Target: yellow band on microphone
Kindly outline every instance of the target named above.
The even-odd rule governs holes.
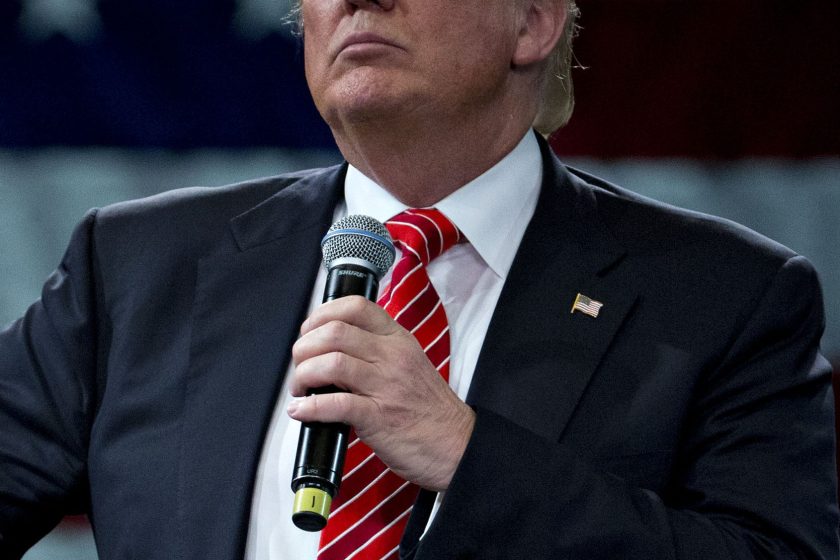
[[[292,519],[296,526],[307,531],[319,531],[323,529],[326,524],[330,514],[332,498],[328,492],[319,488],[311,487],[302,487],[295,494]]]

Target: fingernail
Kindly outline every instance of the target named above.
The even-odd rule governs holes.
[[[291,415],[293,415],[298,411],[299,407],[299,402],[298,400],[294,400],[288,405],[287,409],[287,413]]]

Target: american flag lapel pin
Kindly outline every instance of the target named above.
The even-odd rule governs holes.
[[[582,294],[578,293],[574,301],[571,311],[572,315],[575,311],[579,311],[593,318],[597,318],[602,307],[603,307],[603,303],[592,299]]]

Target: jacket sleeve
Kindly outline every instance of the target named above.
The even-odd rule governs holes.
[[[599,470],[562,443],[549,442],[490,411],[478,409],[474,433],[437,516],[416,549],[416,560],[451,558],[484,560],[526,558],[615,559],[838,559],[833,407],[829,365],[817,351],[824,323],[820,290],[813,270],[804,258],[794,256],[782,266],[717,368],[705,373],[697,389],[677,458],[665,491],[656,493]]]
[[[41,298],[28,309],[24,316],[0,332],[0,558],[18,558],[66,514],[82,512],[86,498],[86,459],[91,421],[96,403],[96,373],[104,352],[97,339],[102,331],[102,319],[97,304],[96,270],[92,234],[97,213],[93,209],[77,227],[61,264],[46,281]]]

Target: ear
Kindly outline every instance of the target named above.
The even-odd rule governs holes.
[[[523,10],[520,28],[515,51],[511,61],[513,67],[530,65],[543,61],[550,55],[563,33],[568,15],[565,0],[525,0],[521,9]]]

